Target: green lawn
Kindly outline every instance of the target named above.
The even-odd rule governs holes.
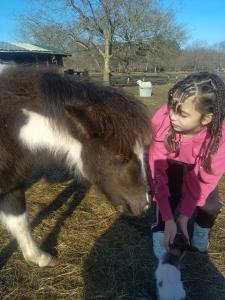
[[[151,116],[153,112],[157,110],[160,106],[161,105],[167,101],[167,96],[169,88],[170,90],[171,84],[167,84],[165,85],[159,85],[153,86],[152,95],[151,97],[140,97],[139,94],[139,90],[138,86],[130,87],[128,87],[122,88],[126,91],[134,95],[140,100],[148,107],[149,111],[149,115]]]

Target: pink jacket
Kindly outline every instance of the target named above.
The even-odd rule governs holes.
[[[202,144],[205,139],[210,139],[207,135],[207,129],[205,128],[192,138],[186,138],[181,136],[180,145],[180,153],[176,158],[174,153],[168,153],[165,147],[164,142],[166,136],[171,126],[169,118],[167,104],[164,104],[154,115],[151,120],[152,132],[152,142],[149,153],[149,161],[151,173],[151,183],[153,194],[153,198],[158,204],[163,220],[168,220],[174,217],[173,216],[168,200],[169,194],[168,181],[166,171],[168,166],[167,159],[171,159],[185,163],[196,165],[193,169],[187,172],[182,189],[182,196],[178,212],[191,218],[196,206],[204,206],[206,200],[209,194],[215,189],[225,170],[225,123],[224,121],[221,142],[218,150],[213,157],[212,166],[213,174],[209,174],[200,166],[201,162],[201,159],[199,155]],[[199,171],[201,176],[202,180],[198,177]]]

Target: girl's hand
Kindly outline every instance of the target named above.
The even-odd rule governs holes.
[[[174,220],[175,219],[173,219],[165,221],[164,239],[164,245],[167,251],[169,251],[169,247],[171,243],[172,245],[177,232],[177,226]]]
[[[181,214],[177,219],[177,223],[178,227],[184,235],[186,238],[189,245],[190,243],[187,225],[188,225],[188,217],[184,215]]]

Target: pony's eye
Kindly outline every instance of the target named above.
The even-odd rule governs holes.
[[[123,163],[127,163],[131,160],[130,159],[129,157],[123,157]]]
[[[116,158],[116,162],[120,164],[125,164],[129,162],[130,160],[131,159],[127,156],[121,155],[117,155]]]

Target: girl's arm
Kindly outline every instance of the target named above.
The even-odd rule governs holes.
[[[166,172],[167,166],[168,168],[167,161],[167,160],[158,157],[158,159],[155,159],[152,163],[151,174],[152,172],[152,180],[151,184],[153,192],[153,200],[156,201],[159,207],[160,212],[164,221],[168,220],[173,219],[173,215],[170,207],[169,200],[169,195],[168,180]]]
[[[151,120],[152,136],[152,140],[150,149],[149,154],[149,162],[151,173],[151,185],[153,192],[153,200],[156,201],[159,207],[163,220],[168,220],[173,219],[173,214],[172,214],[169,202],[169,193],[168,180],[167,176],[166,171],[168,167],[167,158],[167,152],[164,145],[164,140],[170,126],[167,104],[165,104],[155,113]]]

